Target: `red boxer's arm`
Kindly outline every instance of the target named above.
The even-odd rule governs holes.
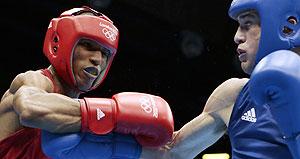
[[[90,131],[97,134],[105,134],[111,131],[122,133],[135,135],[138,142],[144,146],[154,146],[154,147],[163,145],[171,139],[174,128],[173,118],[172,113],[169,106],[167,102],[160,97],[147,94],[139,93],[120,93],[113,96],[112,99],[98,98],[85,98],[82,100],[80,100],[81,105],[82,119],[82,131]]]
[[[8,91],[8,95],[4,96],[0,105],[1,109],[7,109],[8,111],[0,111],[3,112],[8,112],[11,114],[15,113],[11,121],[11,117],[8,121],[5,114],[0,115],[0,125],[3,125],[5,122],[5,128],[11,132],[17,129],[22,126],[37,128],[40,128],[52,132],[62,133],[69,132],[76,132],[80,130],[81,118],[79,109],[80,105],[78,101],[66,96],[59,94],[53,93],[53,83],[44,75],[39,71],[27,71],[26,73],[18,74],[13,81]],[[21,123],[16,124],[17,119]]]

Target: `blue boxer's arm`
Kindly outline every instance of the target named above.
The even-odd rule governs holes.
[[[139,159],[141,152],[141,146],[137,142],[134,137],[128,135],[124,135],[115,133],[111,133],[106,135],[97,135],[89,133],[81,133],[59,134],[54,134],[46,131],[42,131],[42,149],[45,154],[49,157],[55,159],[104,159]]]
[[[84,134],[79,133],[65,134],[56,134],[45,131],[42,131],[41,141],[42,139],[41,146],[43,151],[47,156],[52,158],[54,159],[58,159],[62,158],[63,154],[71,150],[82,141],[80,140],[82,139]]]
[[[270,110],[273,117],[274,118],[288,145],[293,154],[296,158],[300,158],[300,57],[295,53],[291,51],[287,50],[280,50],[270,54],[262,59],[256,66],[254,70],[251,75],[249,83],[249,92],[251,97],[258,106],[267,106]]]

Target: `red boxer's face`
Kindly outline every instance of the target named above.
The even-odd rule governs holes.
[[[101,51],[101,48],[99,44],[90,40],[85,39],[81,39],[78,43],[75,49],[73,57],[73,71],[77,85],[77,86],[80,90],[85,91],[89,90],[93,85],[94,82],[100,74],[105,68],[107,64],[107,58],[106,54]]]
[[[238,44],[237,51],[239,59],[241,63],[241,67],[245,73],[249,74],[253,71],[255,64],[256,55],[258,48],[261,31],[259,17],[257,13],[253,11],[246,11],[248,12],[241,13],[238,17],[239,26],[235,35],[234,38],[235,43]]]

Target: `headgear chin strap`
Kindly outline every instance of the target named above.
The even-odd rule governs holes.
[[[73,74],[72,64],[72,60],[74,49],[76,45],[80,39],[89,39],[95,41],[109,52],[106,68],[101,72],[99,76],[95,81],[93,85],[89,90],[94,89],[101,84],[109,70],[110,66],[117,51],[119,38],[119,34],[118,29],[114,26],[112,21],[104,15],[88,7],[85,6],[81,8],[74,8],[70,10],[64,12],[57,18],[53,18],[50,23],[45,37],[43,51],[49,60],[51,64],[55,69],[58,75],[68,84],[73,87],[77,88],[75,78]],[[94,15],[79,15],[85,12],[91,13]]]
[[[282,49],[289,49],[294,48],[300,46],[300,31],[299,27],[300,5],[300,0],[233,0],[230,7],[229,12],[229,16],[236,21],[239,14],[245,11],[254,10],[258,12],[260,18],[261,26],[261,35],[258,50],[256,56],[256,64],[264,57],[274,51]],[[291,18],[296,19],[296,23],[291,22]]]

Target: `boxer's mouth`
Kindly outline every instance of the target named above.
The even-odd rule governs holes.
[[[240,48],[237,48],[236,51],[238,55],[240,55],[246,53],[246,51]]]
[[[84,73],[85,72],[89,75],[93,77],[97,77],[99,73],[99,70],[97,68],[93,67],[88,67],[84,69]]]

